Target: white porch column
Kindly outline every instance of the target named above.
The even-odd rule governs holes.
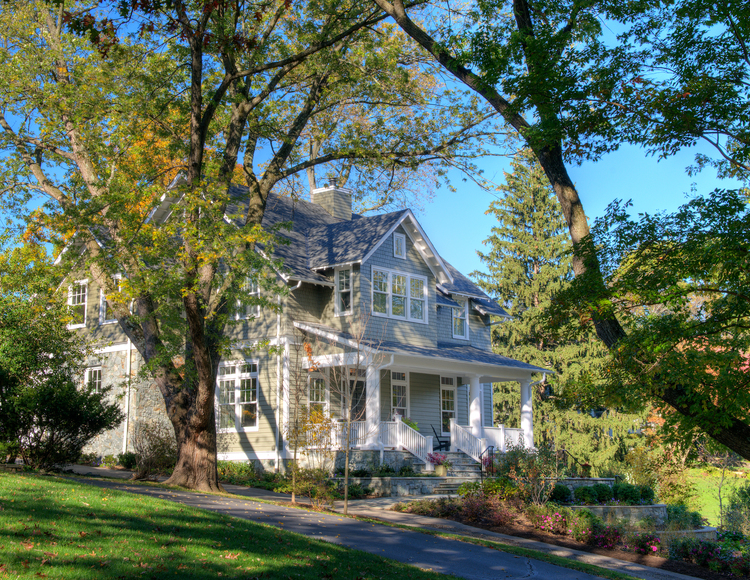
[[[523,434],[525,447],[530,448],[534,448],[533,431],[533,401],[531,387],[531,379],[520,381],[521,389],[521,427]]]
[[[368,364],[366,372],[366,426],[367,448],[374,449],[378,447],[380,419],[381,412],[380,405],[380,375],[379,368],[373,364]]]
[[[470,401],[469,416],[469,424],[473,435],[478,438],[482,438],[483,434],[482,419],[481,414],[482,404],[480,393],[480,377],[477,375],[469,375],[470,382],[469,397]]]

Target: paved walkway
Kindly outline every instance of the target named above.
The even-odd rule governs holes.
[[[226,491],[240,497],[234,498],[92,479],[85,480],[89,484],[155,497],[272,525],[309,536],[373,553],[423,568],[471,579],[516,579],[537,577],[564,580],[593,580],[598,577],[538,561],[467,543],[333,515],[299,509],[289,506],[290,496],[260,489],[224,484]],[[555,546],[532,540],[487,531],[448,520],[399,513],[388,509],[395,503],[406,498],[378,498],[350,501],[348,513],[400,525],[418,527],[494,541],[535,550],[617,571],[646,580],[691,580],[691,577],[585,552]],[[76,466],[72,469],[74,474],[127,479],[131,472]],[[252,501],[254,498],[282,503],[277,505]],[[335,511],[343,510],[343,502],[336,502]]]

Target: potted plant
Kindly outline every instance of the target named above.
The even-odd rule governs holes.
[[[437,476],[444,477],[447,475],[447,470],[453,467],[451,462],[450,462],[445,454],[437,453],[428,453],[427,458],[430,463],[435,466],[435,473]]]

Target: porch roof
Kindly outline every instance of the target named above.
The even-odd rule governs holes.
[[[295,326],[305,331],[354,350],[358,348],[364,352],[394,355],[392,366],[405,366],[438,374],[448,372],[459,375],[468,374],[480,375],[486,381],[507,381],[527,378],[534,373],[555,373],[553,371],[532,365],[507,357],[467,345],[460,345],[438,341],[436,347],[419,346],[388,341],[361,340],[358,345],[356,339],[352,335],[321,324],[296,322]]]

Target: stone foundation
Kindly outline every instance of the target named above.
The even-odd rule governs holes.
[[[615,478],[560,478],[552,480],[556,483],[564,485],[572,492],[579,487],[590,486],[598,484],[606,484],[612,487],[616,481]]]
[[[358,484],[371,490],[371,495],[379,497],[395,497],[429,495],[435,493],[435,489],[443,483],[458,484],[469,481],[476,481],[476,478],[464,477],[387,477],[357,478],[349,477],[350,484]],[[338,482],[342,482],[343,478],[333,478]]]

